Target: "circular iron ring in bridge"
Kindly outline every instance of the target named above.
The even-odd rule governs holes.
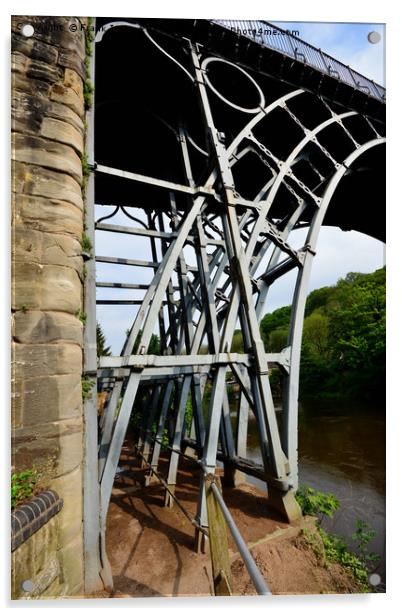
[[[260,109],[265,107],[265,97],[260,87],[254,79],[242,68],[231,62],[220,58],[211,57],[206,59],[201,63],[201,68],[204,72],[204,77],[207,84],[214,93],[224,102],[233,108],[242,112],[254,114],[262,110]],[[252,108],[245,108],[235,104],[227,99],[211,84],[206,71],[207,66],[213,62],[220,62],[226,64],[235,68],[247,77],[248,79],[256,88],[260,98],[259,106]]]

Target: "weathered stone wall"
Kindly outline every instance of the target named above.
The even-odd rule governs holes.
[[[82,306],[83,268],[81,241],[83,230],[82,166],[81,158],[84,148],[85,127],[83,87],[85,79],[85,37],[79,21],[60,17],[18,17],[12,20],[12,82],[13,236],[12,277],[13,345],[12,464],[17,472],[36,466],[41,475],[41,487],[55,489],[65,503],[62,511],[15,552],[13,559],[13,597],[28,596],[20,590],[21,576],[32,581],[44,596],[72,596],[82,594],[83,586],[82,468],[83,456],[83,419],[81,386],[83,330],[79,317]],[[35,35],[29,39],[22,35],[19,24],[30,23],[35,27]],[[41,564],[47,561],[52,571],[46,573]],[[71,23],[77,23],[77,31],[68,30]]]
[[[51,598],[59,596],[62,586],[60,560],[58,553],[58,537],[59,533],[58,520],[57,516],[40,529],[18,548],[12,555],[12,567],[13,573],[11,587],[12,598]],[[24,591],[22,584],[28,581],[32,581],[32,590]]]

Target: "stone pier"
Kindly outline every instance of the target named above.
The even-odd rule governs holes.
[[[83,530],[83,409],[81,380],[83,356],[83,288],[84,272],[81,243],[84,217],[82,156],[85,148],[85,109],[83,92],[85,80],[85,32],[81,25],[87,20],[59,17],[17,17],[12,19],[12,245],[12,331],[13,341],[12,374],[12,468],[17,472],[35,467],[40,474],[40,488],[55,490],[65,503],[58,515],[13,553],[12,598],[30,598],[20,585],[28,577],[40,590],[39,596],[72,597],[83,595],[84,565]],[[25,23],[33,24],[36,32],[29,39],[21,34],[21,25]],[[78,26],[75,32],[68,28],[72,22]]]

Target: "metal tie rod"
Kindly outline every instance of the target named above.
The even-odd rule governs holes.
[[[270,595],[272,594],[267,585],[265,580],[257,566],[229,511],[219,490],[214,481],[210,484],[212,490],[234,539],[240,554],[248,570],[250,577],[259,595]]]
[[[226,522],[231,532],[241,556],[257,591],[261,595],[270,595],[272,594],[267,585],[265,580],[257,566],[227,507],[222,495],[214,481],[211,481],[211,488],[220,507],[224,516]],[[181,451],[169,446],[165,447],[188,459],[201,467],[206,475],[207,470],[204,464],[199,460],[195,460]],[[162,444],[162,441],[156,437],[152,440]]]
[[[183,513],[192,525],[203,534],[208,538],[209,532],[199,524],[189,513],[184,507],[179,500],[171,490],[166,482],[152,466],[150,465],[142,454],[137,446],[135,445],[136,453],[142,460],[150,471],[158,480],[168,492]]]

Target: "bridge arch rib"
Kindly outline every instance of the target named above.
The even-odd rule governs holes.
[[[224,463],[226,480],[235,484],[241,471],[262,477],[267,485],[268,503],[290,521],[300,515],[293,493],[297,486],[297,410],[299,365],[304,307],[318,232],[330,212],[330,224],[348,228],[347,210],[339,206],[340,216],[328,206],[345,178],[352,200],[359,194],[359,177],[367,177],[367,168],[382,161],[366,157],[384,142],[382,125],[378,118],[323,96],[259,72],[247,58],[237,63],[241,77],[256,85],[261,106],[250,107],[233,71],[225,73],[225,64],[231,68],[237,64],[194,39],[135,20],[100,25],[96,38],[94,187],[96,204],[114,206],[112,213],[100,216],[94,227],[97,232],[112,233],[112,237],[143,237],[149,241],[150,261],[141,260],[133,247],[127,258],[96,254],[97,263],[132,266],[134,272],[152,270],[149,284],[139,273],[125,282],[98,281],[97,287],[115,289],[109,299],[98,299],[99,304],[118,306],[125,301],[133,306],[131,324],[120,355],[98,359],[98,388],[107,392],[107,401],[100,419],[99,462],[101,561],[107,571],[105,539],[107,513],[121,450],[132,411],[145,399],[136,446],[155,471],[158,467],[162,435],[167,434],[171,447],[167,483],[174,493],[178,464],[178,449],[191,445],[212,473],[219,457]],[[297,270],[288,343],[281,353],[265,352],[258,325],[273,283],[293,269]],[[281,431],[275,413],[268,369],[275,364],[285,373],[284,419]],[[250,408],[257,421],[262,464],[259,468],[247,459],[247,427]],[[375,203],[381,193],[378,184],[372,192],[373,201],[365,210],[365,230],[375,236],[380,234]],[[132,82],[123,79],[124,71],[113,62],[124,53],[134,59]],[[227,387],[228,374],[239,389],[233,427]],[[171,137],[156,142],[149,123],[157,116]],[[203,481],[201,477],[197,519],[202,528],[207,526]],[[240,353],[230,352],[237,323],[241,326],[244,350]],[[223,92],[234,93],[230,100],[216,88],[207,71],[216,64]],[[306,229],[305,243],[295,250],[289,236],[301,227]],[[142,292],[140,299],[117,300],[117,288]],[[161,340],[160,356],[150,353],[149,348],[155,331]],[[360,225],[358,213],[351,224]],[[166,505],[174,505],[167,492]],[[383,178],[380,167],[375,180]],[[192,408],[189,427],[189,400]]]

